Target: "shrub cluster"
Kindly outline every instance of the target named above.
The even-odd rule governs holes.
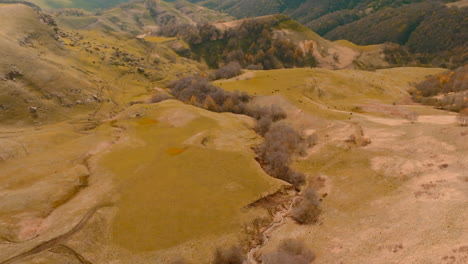
[[[315,259],[315,254],[311,250],[306,247],[302,241],[298,240],[289,239],[281,242],[276,251],[263,255],[262,259],[262,263],[265,264],[308,264],[312,263]]]
[[[320,201],[317,194],[313,188],[309,187],[303,191],[302,196],[302,201],[298,205],[294,207],[291,213],[292,218],[299,224],[307,224],[316,223],[321,212],[321,208]]]
[[[210,67],[214,68],[218,68],[222,65],[229,65],[230,62],[236,61],[244,68],[250,65],[256,65],[255,68],[272,69],[310,66],[314,67],[317,63],[311,51],[306,52],[300,47],[284,36],[274,35],[273,29],[291,20],[287,17],[282,15],[277,15],[267,18],[263,18],[247,19],[243,21],[239,28],[232,28],[225,30],[220,30],[216,26],[208,24],[195,26],[193,25],[179,24],[163,26],[159,30],[158,34],[168,37],[179,37],[188,43],[195,55],[195,59],[199,59],[203,58]]]
[[[247,114],[248,110],[248,103],[252,98],[245,92],[229,92],[211,84],[206,78],[196,77],[187,77],[182,79],[175,81],[169,85],[172,95],[178,100],[215,112],[230,112],[240,114]]]
[[[428,77],[426,80],[416,85],[416,90],[412,92],[413,99],[418,102],[425,104],[433,105],[439,108],[457,112],[465,108],[468,108],[468,84],[467,80],[468,76],[468,65],[466,65],[456,69],[456,70],[446,72],[441,74]]]
[[[242,67],[238,61],[232,61],[213,72],[211,79],[213,80],[224,79],[228,79],[239,75],[242,74]]]
[[[305,175],[290,168],[290,166],[292,159],[295,155],[303,155],[309,146],[307,141],[293,128],[285,122],[277,122],[271,124],[264,136],[265,140],[255,148],[258,160],[266,172],[273,177],[281,179],[290,183],[297,188],[305,182]]]

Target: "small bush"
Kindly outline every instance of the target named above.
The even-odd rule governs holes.
[[[239,114],[243,114],[247,112],[247,104],[251,98],[246,92],[240,92],[236,91],[232,92],[225,91],[219,87],[212,85],[207,79],[198,77],[188,77],[176,81],[170,84],[171,94],[176,98],[181,101],[205,108],[212,111],[221,112],[231,112]]]
[[[211,78],[211,79],[215,80],[222,79],[228,79],[239,75],[242,74],[242,67],[239,62],[235,61],[234,61],[225,65],[214,72]]]
[[[267,130],[267,131],[264,135],[264,142],[258,146],[256,148],[257,157],[264,170],[270,175],[276,178],[284,180],[292,184],[297,188],[305,182],[305,175],[301,173],[296,172],[289,167],[294,155],[299,155],[304,152],[308,145],[308,142],[293,128],[288,124],[284,122],[269,123],[269,129],[257,126],[258,129]],[[283,115],[272,115],[268,120],[275,120],[275,117],[279,118]],[[259,124],[264,121],[260,118]],[[268,125],[268,121],[264,122]]]
[[[282,108],[276,105],[272,105],[268,107],[256,107],[248,109],[246,114],[256,119],[257,121],[256,125],[255,130],[258,134],[264,136],[266,132],[270,129],[271,124],[278,121],[285,119],[287,115]]]
[[[291,213],[292,218],[299,224],[307,224],[316,223],[321,212],[321,208],[320,201],[314,189],[309,187],[303,191],[302,198],[304,199],[295,207],[294,207]]]
[[[246,69],[249,70],[264,70],[264,68],[262,64],[250,64],[252,65],[248,65]]]
[[[289,240],[282,241],[277,250],[274,252],[266,254],[262,257],[262,263],[265,264],[308,264],[312,263],[315,259],[315,254],[309,249],[299,240],[287,239]]]
[[[468,108],[464,108],[466,109],[461,110],[457,118],[458,118],[458,120],[461,126],[468,126]]]
[[[214,257],[213,264],[243,264],[245,260],[245,258],[243,254],[241,249],[238,247],[232,247],[228,249],[216,249],[215,255]]]

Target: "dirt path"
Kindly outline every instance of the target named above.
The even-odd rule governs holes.
[[[65,233],[50,240],[43,242],[29,250],[12,257],[0,263],[1,264],[10,264],[15,262],[21,259],[23,259],[31,255],[33,255],[52,248],[66,241],[70,237],[74,234],[82,229],[86,224],[91,217],[100,209],[111,205],[107,204],[101,204],[103,205],[98,205],[90,209],[85,215],[72,229]]]

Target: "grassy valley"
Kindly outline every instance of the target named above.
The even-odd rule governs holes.
[[[467,258],[466,206],[468,199],[468,140],[467,78],[464,55],[463,2],[441,7],[440,3],[421,1],[314,1],[310,0],[262,1],[170,1],[58,1],[0,2],[0,202],[0,264],[43,263],[102,264],[106,263],[219,264],[423,263],[434,264],[464,263]],[[428,39],[432,32],[439,32],[435,40]],[[319,26],[319,34],[310,29]]]

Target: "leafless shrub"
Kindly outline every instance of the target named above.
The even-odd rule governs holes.
[[[214,257],[213,264],[240,264],[244,263],[245,259],[241,249],[238,247],[232,246],[234,247],[232,247],[228,249],[216,249],[215,255]]]
[[[215,80],[222,79],[228,79],[239,75],[242,74],[242,67],[238,61],[232,61],[215,71],[212,76],[211,79]]]
[[[287,116],[286,112],[280,107],[276,105],[272,105],[268,107],[265,106],[263,107],[254,106],[256,107],[251,107],[247,109],[246,114],[256,119],[257,121],[255,128],[255,130],[258,134],[263,136],[268,131],[270,127],[273,123],[281,120],[286,118]]]
[[[303,191],[302,196],[302,201],[297,205],[293,209],[291,213],[292,218],[299,224],[307,224],[316,223],[321,212],[321,208],[320,201],[317,194],[313,188],[309,187]]]
[[[262,258],[262,263],[265,264],[308,264],[312,263],[315,259],[315,254],[311,250],[306,247],[302,241],[298,240],[289,239],[281,242],[281,243],[276,251],[266,254]]]
[[[468,108],[468,83],[467,79],[468,73],[468,65],[464,65],[452,71],[445,72],[437,75],[430,76],[424,81],[416,85],[416,89],[411,92],[413,99],[421,103],[433,105],[439,108],[458,112],[465,108]]]
[[[231,112],[241,114],[247,113],[247,104],[251,98],[247,93],[235,91],[231,92],[225,91],[222,89],[209,83],[207,79],[198,77],[187,77],[174,82],[169,85],[172,95],[176,98],[182,101],[206,108],[212,111],[221,112]]]
[[[461,126],[468,126],[468,108],[464,108],[466,109],[461,110],[457,117],[459,122]]]
[[[251,70],[262,70],[264,69],[262,64],[250,64],[252,65],[248,65],[246,69]]]
[[[163,101],[168,100],[172,98],[172,96],[166,93],[159,93],[155,94],[151,99],[150,102],[153,103],[157,103]]]
[[[257,158],[265,171],[272,176],[286,181],[292,184],[297,188],[305,182],[305,175],[294,171],[289,167],[293,156],[300,154],[303,152],[307,145],[307,141],[302,138],[297,131],[296,131],[288,124],[284,122],[277,122],[272,124],[264,136],[265,139],[263,143],[256,147]]]

